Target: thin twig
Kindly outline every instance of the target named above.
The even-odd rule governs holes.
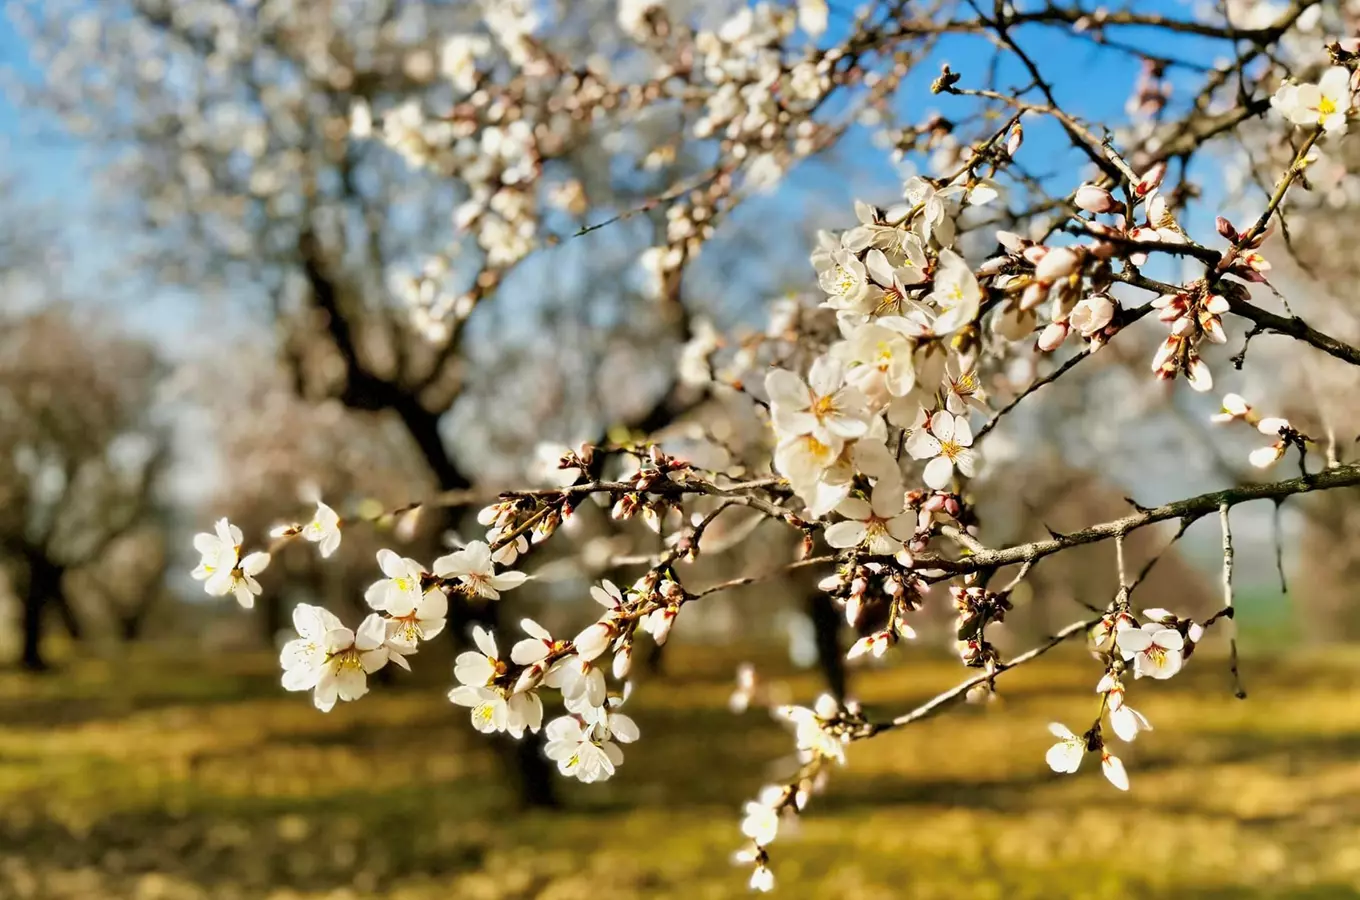
[[[980,684],[990,682],[1003,673],[1041,656],[1076,634],[1080,634],[1093,627],[1099,622],[1099,618],[1074,622],[1064,627],[1043,644],[1037,646],[1005,663],[998,664],[993,671],[977,675],[938,695],[912,710],[887,722],[871,725],[864,737],[907,725],[913,722],[926,718],[951,702],[967,694],[970,689]]]
[[[1220,524],[1223,537],[1223,584],[1224,608],[1227,612],[1225,617],[1232,620],[1229,627],[1230,657],[1230,670],[1233,678],[1234,694],[1238,699],[1245,699],[1247,695],[1242,685],[1239,666],[1234,600],[1232,581],[1234,554],[1229,519],[1230,506],[1225,502],[1219,507]]]

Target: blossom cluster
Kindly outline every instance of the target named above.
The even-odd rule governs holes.
[[[320,606],[298,605],[281,659],[283,688],[309,692],[321,711],[366,695],[369,676],[390,663],[402,668],[449,625],[450,599],[491,605],[530,578],[518,570],[594,494],[619,524],[639,519],[662,537],[643,574],[625,587],[603,578],[589,588],[592,615],[573,636],[556,636],[532,617],[498,631],[475,625],[455,663],[449,701],[467,711],[475,731],[543,741],[543,752],[563,774],[591,784],[614,776],[640,729],[625,712],[633,654],[642,635],[663,646],[680,616],[707,592],[688,589],[680,564],[697,558],[713,520],[738,505],[797,531],[805,562],[835,566],[818,583],[856,632],[846,657],[867,664],[917,636],[917,613],[929,603],[949,603],[955,618],[950,641],[972,676],[948,698],[990,699],[1009,663],[992,634],[1019,601],[1014,589],[1061,536],[1010,555],[983,545],[976,497],[998,465],[987,435],[1048,376],[1017,385],[1014,362],[1060,375],[1146,316],[1164,328],[1150,364],[1155,378],[1212,390],[1211,347],[1229,341],[1229,315],[1268,323],[1251,304],[1250,285],[1269,281],[1272,266],[1262,251],[1285,193],[1312,160],[1311,144],[1344,133],[1355,102],[1357,46],[1337,49],[1316,83],[1272,82],[1274,110],[1306,135],[1260,218],[1241,230],[1223,215],[1214,220],[1221,250],[1202,243],[1181,224],[1195,186],[1168,164],[1180,154],[1149,138],[1126,156],[1055,106],[973,88],[946,65],[933,89],[1010,106],[989,136],[968,143],[942,115],[916,128],[883,127],[896,154],[933,149],[931,174],[911,174],[888,206],[854,203],[855,225],[818,234],[807,273],[814,298],[776,303],[766,333],[727,345],[710,327],[694,326],[681,356],[680,382],[689,387],[726,385],[751,398],[764,431],[757,462],[764,477],[742,483],[645,442],[574,449],[559,457],[553,489],[504,492],[476,516],[485,536],[425,564],[386,548],[376,554],[380,576],[363,595],[371,611],[354,630]],[[711,27],[689,27],[667,3],[624,0],[616,24],[655,65],[641,81],[620,81],[602,64],[567,65],[541,37],[547,26],[531,3],[487,3],[485,32],[451,35],[441,47],[439,68],[453,101],[435,110],[425,95],[375,110],[363,100],[350,112],[352,136],[380,140],[409,164],[461,182],[465,192],[453,214],[454,229],[479,251],[483,268],[459,299],[443,297],[448,261],[432,261],[399,286],[431,329],[465,317],[511,268],[539,247],[552,242],[545,205],[573,219],[591,207],[581,180],[548,183],[554,165],[620,117],[675,100],[683,137],[714,151],[712,168],[650,205],[662,235],[638,258],[652,295],[680,303],[680,275],[715,235],[742,195],[768,186],[837,131],[817,115],[838,88],[862,81],[870,97],[905,73],[867,77],[861,56],[902,36],[889,21],[854,20],[860,43],[821,48],[830,10],[824,0],[743,4]],[[1129,775],[1106,736],[1131,743],[1153,725],[1127,702],[1128,684],[1177,676],[1214,620],[1201,624],[1159,608],[1131,614],[1120,543],[1120,590],[1088,633],[1101,668],[1096,719],[1081,734],[1055,722],[1046,762],[1056,772],[1073,774],[1093,752],[1112,786],[1128,791]],[[791,731],[799,769],[787,783],[767,785],[745,806],[741,826],[753,890],[774,888],[770,849],[847,757],[847,746],[928,715],[935,707],[876,722],[855,701],[825,695],[809,706],[775,703],[772,711]],[[1005,194],[1035,181],[1019,164],[1025,118],[1057,120],[1095,169],[1060,173],[1066,193],[1046,208],[1053,219],[1015,225]],[[253,605],[271,552],[248,552],[240,530],[224,519],[194,542],[203,559],[193,573],[210,594]],[[1260,469],[1315,443],[1281,417],[1264,417],[1230,393],[1216,421],[1244,421],[1273,441],[1248,457]],[[274,541],[302,538],[327,559],[339,550],[344,519],[323,503],[309,522],[275,528]],[[1168,107],[1173,82],[1157,62],[1146,67],[1130,99],[1130,114],[1150,129]],[[1173,283],[1147,278],[1152,259],[1189,263]],[[746,710],[761,691],[745,669],[732,708]],[[674,163],[676,148],[655,148],[638,165],[647,173]],[[1022,566],[1009,585],[991,580],[1008,565]]]
[[[1102,722],[1108,720],[1109,727],[1122,742],[1133,742],[1140,732],[1153,730],[1146,716],[1126,704],[1123,677],[1131,668],[1135,680],[1145,677],[1164,681],[1177,674],[1204,634],[1204,627],[1191,620],[1179,618],[1165,609],[1143,610],[1143,624],[1125,610],[1102,617],[1092,632],[1092,640],[1097,652],[1105,658],[1107,667],[1095,689],[1101,698],[1101,714],[1089,730],[1078,736],[1061,723],[1050,723],[1049,732],[1059,739],[1048,751],[1046,760],[1055,773],[1076,773],[1087,752],[1099,754],[1103,773],[1112,785],[1122,791],[1130,790],[1126,767],[1104,742]]]

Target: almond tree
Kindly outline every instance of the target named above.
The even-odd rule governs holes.
[[[1360,486],[1350,444],[1229,391],[1264,333],[1292,340],[1290,359],[1323,356],[1360,366],[1360,348],[1293,312],[1271,276],[1315,156],[1344,142],[1354,109],[1358,41],[1349,4],[1227,2],[1203,18],[1061,4],[870,2],[851,12],[822,1],[734,3],[727,10],[625,0],[602,22],[595,4],[501,2],[459,6],[130,4],[129,15],[81,27],[105,51],[110,41],[172,48],[175,60],[201,60],[192,107],[205,110],[216,91],[267,112],[220,116],[229,131],[252,133],[254,166],[197,148],[179,109],[185,81],[154,68],[128,78],[73,79],[49,90],[48,103],[86,113],[101,85],[128,88],[148,110],[169,103],[172,116],[134,118],[133,134],[175,126],[169,160],[192,173],[165,193],[206,191],[246,172],[258,179],[208,215],[183,216],[183,195],[146,209],[212,227],[246,248],[240,225],[259,226],[314,314],[337,395],[355,408],[390,409],[404,421],[445,489],[472,480],[441,471],[437,410],[453,401],[441,367],[479,360],[477,348],[463,342],[495,309],[523,302],[512,273],[624,244],[639,220],[655,227],[653,245],[637,253],[637,275],[684,345],[674,385],[634,424],[648,433],[674,420],[690,395],[718,397],[729,414],[721,432],[705,433],[725,457],[711,466],[635,435],[597,439],[562,454],[565,485],[502,490],[478,517],[486,536],[433,560],[379,554],[369,613],[351,628],[331,611],[299,606],[297,637],[283,652],[283,687],[312,693],[315,705],[358,701],[369,674],[418,662],[446,609],[479,601],[491,610],[533,570],[537,547],[553,540],[589,497],[621,519],[642,518],[663,536],[660,546],[627,556],[642,573],[624,585],[604,580],[591,593],[601,610],[575,634],[554,635],[528,619],[517,628],[481,627],[458,660],[450,698],[480,731],[547,738],[545,753],[563,774],[593,783],[615,775],[640,728],[623,713],[634,650],[641,640],[660,644],[706,596],[799,570],[813,570],[828,601],[865,633],[846,655],[884,656],[914,636],[917,619],[930,607],[953,609],[963,682],[913,710],[869,711],[847,698],[828,697],[775,712],[790,725],[802,765],[746,807],[744,856],[758,891],[774,884],[769,849],[785,816],[795,816],[851,755],[850,745],[904,728],[964,698],[986,699],[1005,673],[1072,639],[1085,639],[1095,661],[1092,723],[1080,731],[1055,723],[1047,762],[1057,772],[1077,771],[1091,753],[1115,789],[1131,789],[1114,740],[1131,741],[1151,726],[1125,696],[1135,681],[1177,675],[1209,632],[1227,631],[1231,671],[1242,695],[1234,637],[1232,507]],[[1058,390],[1050,385],[1090,384],[1100,360],[1135,355],[1145,360],[1140,379],[1099,392],[1103,414],[1161,395],[1223,393],[1222,428],[1255,429],[1253,469],[1299,473],[1145,506],[1132,498],[1126,515],[1036,540],[984,543],[981,500],[1017,487],[988,470],[1019,446],[1027,412]],[[854,225],[822,232],[805,268],[805,289],[769,307],[767,327],[724,334],[697,327],[689,286],[719,259],[721,276],[771,264],[751,255],[724,256],[725,243],[760,192],[790,185],[815,166],[843,165],[847,176],[865,167],[867,131],[891,159],[917,168],[898,187],[854,204]],[[1133,597],[1157,558],[1136,569],[1125,560],[1129,535],[1164,522],[1179,523],[1172,544],[1197,520],[1220,528],[1223,564],[1221,607],[1198,622],[1184,609],[1138,609]],[[1049,557],[1094,544],[1113,545],[1117,588],[1111,596],[1080,598],[1083,615],[1028,651],[1004,656],[993,638],[1020,595],[1015,591]],[[256,592],[251,580],[283,542],[309,540],[327,549],[365,517],[295,510],[296,525],[248,537],[224,520],[197,540],[210,593]],[[785,528],[802,550],[707,586],[685,564],[741,544],[713,545],[714,523],[739,515]],[[437,235],[411,280],[402,282],[405,318],[359,329],[338,273],[351,267],[357,284],[388,275],[397,238]],[[1102,80],[1099,89],[1059,82],[1035,51],[1041,33],[1066,48],[1092,44],[1111,74],[1129,57],[1142,74]],[[359,162],[401,167],[423,202],[375,227]],[[1260,191],[1247,191],[1233,210],[1195,201],[1224,194],[1223,161],[1242,152],[1269,169]],[[1123,112],[1094,112],[1070,104],[1079,88],[1128,91]],[[920,118],[914,86],[929,66],[939,113]],[[275,154],[275,141],[320,134],[317,144]],[[609,165],[584,178],[577,164],[612,151]],[[460,507],[465,495],[431,499],[428,508]],[[936,68],[945,47],[970,61]],[[371,24],[363,42],[337,22]],[[395,388],[399,372],[421,371],[412,387]],[[1144,460],[1112,457],[1132,477]],[[290,78],[260,75],[283,60]]]
[[[50,614],[56,614],[74,639],[86,632],[66,588],[69,575],[100,586],[96,592],[122,590],[123,575],[118,560],[122,541],[148,529],[156,514],[158,482],[168,459],[168,432],[155,413],[155,386],[162,370],[150,347],[139,341],[114,334],[65,307],[53,305],[38,313],[7,315],[0,331],[0,561],[9,569],[22,601],[22,665],[33,672],[46,669],[42,639]],[[109,609],[128,631],[143,614],[150,592]]]

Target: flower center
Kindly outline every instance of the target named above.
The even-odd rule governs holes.
[[[398,622],[398,634],[404,638],[409,642],[416,642],[422,635],[422,630],[416,620],[416,615],[413,611],[410,615],[403,617],[394,617],[393,621]]]
[[[831,448],[827,445],[822,443],[815,437],[811,435],[804,435],[802,438],[804,451],[807,456],[820,463],[824,463],[831,458]]]
[[[941,441],[941,455],[953,461],[963,453],[964,448],[959,442],[952,440],[947,441]]]
[[[884,289],[875,312],[879,315],[891,315],[900,314],[905,304],[905,295],[895,287],[889,287]]]
[[[953,381],[953,389],[955,393],[962,397],[967,397],[971,396],[977,392],[980,386],[976,373],[973,371],[969,371],[962,374],[958,379]]]
[[[1334,114],[1337,110],[1337,106],[1334,100],[1329,97],[1323,96],[1318,103],[1318,112],[1320,117],[1325,117]]]
[[[810,410],[814,416],[820,420],[836,411],[836,404],[834,394],[818,397],[811,406]]]
[[[855,287],[857,280],[849,270],[842,266],[837,266],[837,279],[835,283],[835,292],[839,295],[843,296],[849,294]]]
[[[328,661],[334,664],[336,669],[337,674],[346,670],[358,670],[362,669],[362,665],[358,651],[351,647],[334,653]]]

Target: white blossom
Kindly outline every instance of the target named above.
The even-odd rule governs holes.
[[[816,37],[820,35],[826,30],[829,11],[827,0],[798,0],[798,24],[809,36]]]
[[[950,207],[951,199],[964,191],[962,186],[952,185],[940,190],[921,176],[912,176],[904,185],[904,196],[914,206],[920,208],[920,212],[914,221],[922,239],[928,242],[933,238],[943,247],[953,242],[954,228]]]
[[[456,34],[448,38],[441,49],[441,71],[450,81],[456,89],[464,93],[470,93],[476,86],[476,64],[478,59],[490,51],[490,43],[486,38],[474,35]]]
[[[744,816],[741,826],[741,832],[759,846],[766,847],[776,839],[780,820],[779,805],[784,797],[784,789],[776,785],[767,785],[760,793],[757,800],[749,801],[744,805]]]
[[[543,680],[547,686],[560,690],[567,708],[574,712],[589,708],[600,708],[606,701],[606,684],[603,670],[574,654],[558,661],[546,674]]]
[[[248,609],[253,607],[255,597],[262,593],[262,589],[255,577],[266,568],[270,560],[269,553],[254,552],[239,560],[239,555],[243,537],[241,530],[224,518],[217,521],[214,533],[199,533],[194,538],[195,549],[201,554],[201,561],[191,574],[195,580],[204,581],[206,592],[214,597],[232,594],[241,607]]]
[[[957,416],[964,416],[972,410],[987,411],[986,395],[975,367],[947,362],[945,368],[944,388],[945,404],[947,410]]]
[[[930,459],[925,469],[923,478],[927,486],[937,490],[945,489],[950,483],[956,468],[965,476],[972,477],[975,473],[976,462],[974,452],[970,449],[973,439],[971,427],[965,417],[953,415],[945,409],[930,415],[929,428],[916,431],[907,439],[906,449],[914,459]]]
[[[341,544],[340,517],[332,508],[318,500],[316,512],[313,517],[301,530],[300,534],[307,541],[318,544],[319,553],[324,558],[329,558]]]
[[[1317,84],[1309,83],[1298,85],[1287,84],[1281,87],[1272,100],[1272,105],[1293,123],[1300,125],[1320,126],[1327,133],[1344,134],[1347,127],[1347,118],[1353,102],[1350,71],[1344,67],[1335,66],[1326,70]]]
[[[765,383],[776,431],[782,435],[812,434],[824,443],[862,437],[869,429],[867,399],[858,389],[845,385],[845,365],[831,356],[824,355],[814,360],[809,370],[807,383],[789,370],[774,369],[767,374]]]
[[[914,362],[915,337],[921,330],[906,318],[894,316],[879,318],[854,327],[843,344],[838,345],[839,355],[850,364],[845,380],[878,405],[885,405],[894,397],[903,397],[910,393],[916,382]]]
[[[285,645],[281,654],[281,663],[284,669],[283,686],[289,691],[314,690],[314,706],[324,712],[330,711],[338,700],[353,701],[367,693],[367,675],[379,670],[389,661],[389,651],[384,645],[386,627],[383,618],[375,613],[365,618],[356,632],[344,627],[338,618],[322,608],[301,604],[294,611],[293,621],[299,637]]]
[[[548,631],[532,619],[526,618],[520,622],[522,630],[530,636],[513,645],[511,652],[511,660],[518,665],[531,665],[546,659],[558,646]]]
[[[1116,637],[1117,643],[1124,659],[1133,661],[1136,679],[1146,676],[1161,680],[1172,678],[1182,668],[1184,640],[1180,632],[1157,623],[1145,623],[1141,629],[1129,628],[1118,631]]]
[[[925,300],[933,304],[940,312],[931,325],[936,334],[950,334],[977,318],[982,297],[981,290],[975,276],[965,260],[950,249],[939,252],[940,265],[936,268],[933,289]]]
[[[826,542],[834,548],[849,548],[864,545],[869,555],[886,556],[897,552],[915,532],[916,514],[905,510],[905,497],[902,484],[894,479],[883,479],[874,487],[869,501],[854,497],[844,500],[835,510],[847,519],[829,526],[825,533]]]
[[[1086,742],[1084,738],[1075,734],[1062,723],[1050,723],[1047,730],[1059,740],[1047,751],[1046,760],[1051,769],[1056,772],[1069,774],[1077,772],[1086,751]]]
[[[377,559],[380,569],[386,577],[372,584],[365,593],[365,601],[375,610],[391,612],[395,615],[407,615],[421,603],[423,592],[422,582],[425,574],[422,566],[415,560],[402,557],[389,549],[382,549],[377,552]]]
[[[1152,727],[1146,717],[1125,704],[1125,689],[1121,681],[1111,673],[1106,673],[1097,686],[1097,693],[1104,693],[1106,697],[1106,708],[1109,713],[1111,727],[1119,738],[1127,742],[1132,742],[1140,731],[1151,731]]]
[[[291,691],[312,690],[319,681],[326,658],[326,635],[331,631],[344,628],[342,621],[324,608],[306,604],[298,604],[291,615],[298,638],[285,643],[280,655],[280,663],[283,670],[282,684],[285,689]]]
[[[400,605],[389,606],[387,610],[391,617],[387,621],[387,642],[389,646],[404,652],[413,651],[421,641],[431,640],[443,631],[446,623],[448,600],[444,592],[437,588],[432,588],[423,594],[415,605],[407,611]],[[403,593],[399,599],[404,601],[408,599]]]
[[[436,559],[433,565],[434,574],[441,578],[455,578],[475,595],[491,600],[500,599],[500,591],[512,589],[523,584],[529,577],[524,573],[513,571],[496,573],[489,546],[485,542],[472,541],[463,549]]]
[[[564,716],[550,722],[545,731],[546,737],[545,752],[548,758],[557,762],[560,773],[577,778],[585,784],[605,780],[612,776],[623,760],[622,751],[614,741],[595,737],[595,728],[586,725],[575,716]]]
[[[795,739],[798,749],[804,754],[831,758],[841,764],[845,763],[845,749],[842,739],[825,727],[839,715],[839,705],[832,695],[822,694],[812,709],[799,706],[782,706],[775,711],[777,715],[793,724],[795,731]]]
[[[875,303],[873,286],[864,264],[851,251],[837,248],[813,254],[812,258],[821,288],[830,296],[825,305],[836,310],[855,314],[866,315],[872,311]]]

